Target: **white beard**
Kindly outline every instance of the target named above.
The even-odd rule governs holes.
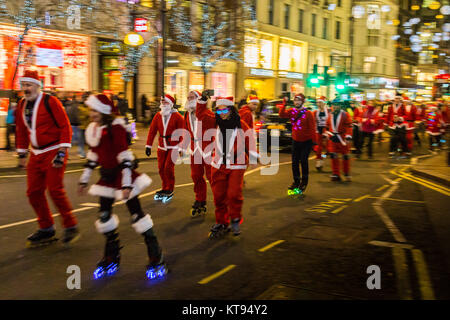
[[[160,105],[161,113],[163,116],[167,116],[170,115],[172,108],[171,106],[163,106],[162,104]]]
[[[195,111],[196,107],[196,100],[188,101],[190,100],[186,101],[185,108],[188,112],[192,112]]]

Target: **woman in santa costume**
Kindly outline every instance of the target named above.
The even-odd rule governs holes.
[[[152,145],[157,133],[159,133],[159,141],[157,154],[159,175],[160,175],[162,183],[162,189],[155,194],[155,200],[162,200],[164,204],[169,201],[173,196],[175,181],[174,167],[180,149],[178,144],[182,141],[182,137],[172,139],[175,130],[184,128],[184,120],[182,115],[174,108],[175,100],[172,96],[166,94],[161,100],[160,109],[162,110],[155,115],[150,126],[147,140],[146,151],[146,155],[150,158],[152,147]]]
[[[294,181],[290,187],[288,192],[304,192],[308,183],[309,172],[308,157],[315,142],[316,144],[316,127],[313,113],[304,107],[305,96],[301,93],[294,96],[294,107],[287,109],[283,103],[279,111],[279,116],[282,118],[289,118],[292,125],[292,171]],[[300,177],[300,172],[299,163],[301,163],[302,174]]]
[[[196,108],[202,93],[195,90],[190,92],[189,92],[185,106],[186,112],[184,115],[184,129],[189,132],[189,136],[183,139],[183,152],[184,154],[189,147],[191,152],[191,175],[194,185],[195,201],[191,210],[191,216],[195,217],[206,213],[207,185],[205,178],[211,183],[211,167],[210,165],[211,151],[205,152],[206,149],[209,143],[202,140],[206,131],[215,127],[215,123],[210,121],[199,121],[196,116]],[[212,112],[208,110],[213,117],[214,115]],[[204,160],[209,158],[209,161]]]
[[[77,221],[72,212],[72,207],[67,197],[63,183],[64,173],[67,161],[68,150],[71,146],[71,140],[72,132],[69,120],[60,101],[56,98],[40,91],[41,83],[37,71],[27,70],[20,79],[21,87],[24,92],[24,98],[19,101],[16,113],[16,143],[20,166],[24,168],[29,147],[31,146],[31,153],[27,168],[27,195],[30,203],[37,215],[40,229],[27,238],[27,245],[31,247],[50,243],[56,240],[55,236],[54,221],[45,196],[46,188],[62,218],[64,229],[63,243],[68,244],[78,239],[80,234],[77,225]]]
[[[240,234],[240,224],[242,220],[242,212],[243,198],[242,194],[244,174],[250,159],[251,163],[256,163],[257,155],[253,132],[244,121],[240,119],[238,112],[234,106],[233,97],[217,98],[215,115],[206,108],[208,98],[205,92],[197,105],[196,114],[198,120],[203,122],[214,123],[216,128],[215,133],[213,155],[211,163],[211,185],[214,197],[216,221],[216,224],[212,226],[209,237],[214,238],[222,236],[229,231],[230,220],[231,218],[231,230],[236,237]]]
[[[410,99],[406,97],[404,98],[405,102],[404,113],[403,118],[407,125],[406,139],[407,141],[408,150],[406,151],[406,155],[409,156],[411,155],[413,147],[413,141],[415,128],[415,124],[417,113],[417,109]]]
[[[360,114],[361,120],[362,138],[360,142],[361,151],[363,145],[367,137],[368,139],[368,155],[369,159],[373,159],[373,141],[375,136],[378,132],[377,131],[378,125],[380,121],[379,112],[378,108],[375,105],[375,100],[369,100],[368,102],[367,109],[366,107],[361,115]]]
[[[363,100],[361,104],[354,109],[353,114],[352,128],[353,136],[353,145],[355,149],[355,152],[358,158],[359,158],[362,153],[361,148],[362,150],[362,143],[361,145],[362,137],[362,116],[364,112],[367,107],[367,101]]]
[[[446,125],[443,119],[442,113],[437,106],[433,104],[434,105],[430,105],[429,110],[427,113],[426,124],[426,131],[429,136],[429,148],[432,152],[437,146],[437,149],[439,149],[441,137],[445,133],[445,129]]]
[[[346,181],[351,181],[350,170],[349,147],[349,143],[352,138],[351,118],[349,114],[341,109],[341,101],[337,100],[332,101],[333,112],[329,117],[327,123],[327,130],[325,134],[330,140],[330,147],[332,171],[331,181],[341,181],[340,173],[339,154],[342,154],[343,170]]]
[[[326,97],[322,96],[317,101],[317,105],[318,109],[314,110],[313,113],[315,121],[316,127],[316,137],[317,145],[315,146],[316,158],[316,169],[321,172],[323,165],[323,160],[322,151],[324,150],[328,152],[327,144],[327,140],[323,136],[324,131],[326,127],[326,122],[330,112],[326,104]]]
[[[392,126],[394,122],[394,115],[396,115],[399,117],[403,117],[405,114],[405,107],[403,103],[402,104],[403,97],[399,94],[397,93],[396,97],[395,95],[394,101],[388,108],[387,114],[386,117],[386,122],[388,126]]]
[[[147,269],[147,274],[151,279],[156,274],[160,276],[166,273],[167,269],[164,264],[162,252],[153,229],[153,222],[149,214],[145,214],[141,207],[138,195],[151,184],[151,179],[145,174],[137,173],[133,154],[128,148],[126,123],[123,119],[113,117],[114,104],[106,95],[90,95],[85,103],[90,109],[91,122],[85,130],[86,141],[90,148],[87,157],[87,162],[83,173],[79,181],[79,195],[84,194],[92,172],[96,167],[100,165],[100,180],[89,188],[89,195],[100,196],[100,206],[99,217],[95,224],[97,231],[105,235],[106,239],[104,257],[98,264],[94,276],[98,278],[108,274],[112,274],[119,268],[120,258],[120,248],[118,229],[119,221],[118,216],[112,213],[113,203],[117,200],[125,200],[131,216],[132,226],[136,232],[143,236],[147,247],[149,262]]]
[[[242,107],[239,111],[239,115],[242,120],[246,122],[250,129],[254,129],[254,116],[257,109],[259,105],[260,101],[257,96],[251,95],[250,95],[248,99],[248,103]]]

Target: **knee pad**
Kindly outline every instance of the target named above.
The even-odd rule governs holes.
[[[349,158],[350,158],[348,154],[344,154],[343,156],[343,160],[349,160]]]
[[[133,215],[132,220],[134,216],[135,216],[136,220],[133,221],[132,226],[137,233],[141,234],[145,233],[153,227],[153,222],[149,214],[146,215],[140,217],[137,215]]]
[[[111,215],[111,213],[107,211],[105,211],[100,213],[99,219],[95,221],[95,226],[98,232],[104,234],[112,231],[116,229],[118,229],[117,228],[119,224],[119,220],[117,215]]]

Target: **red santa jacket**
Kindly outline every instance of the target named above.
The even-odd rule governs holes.
[[[166,150],[171,149],[177,149],[179,148],[178,144],[182,142],[183,137],[182,132],[177,132],[180,134],[172,136],[175,130],[179,129],[183,129],[184,125],[183,123],[184,121],[183,116],[174,109],[173,109],[166,123],[164,123],[163,117],[160,111],[154,117],[150,126],[146,146],[151,148],[155,137],[158,132],[159,134],[159,140],[158,149]]]
[[[210,129],[215,129],[215,122],[208,119],[215,119],[214,113],[210,110],[206,109],[205,112],[209,115],[206,120],[200,121],[195,115],[195,120],[191,115],[189,111],[184,114],[184,129],[190,134],[183,138],[182,148],[185,152],[189,145],[193,155],[196,152],[200,152],[204,158],[212,154],[203,151],[207,149],[209,142],[203,140],[206,131]],[[206,102],[202,101],[197,101],[197,109],[199,104],[206,105]]]
[[[338,115],[335,122],[334,118],[336,117],[331,112],[327,120],[327,129],[325,133],[330,139],[336,135],[339,141],[343,146],[347,145],[345,139],[352,136],[351,117],[346,111],[341,110]]]
[[[48,101],[52,116],[47,110],[45,106],[44,101],[46,94],[40,93],[34,104],[31,128],[25,119],[25,111],[26,103],[25,99],[20,100],[16,112],[16,148],[19,153],[27,152],[31,143],[31,151],[36,155],[44,153],[48,151],[64,147],[71,148],[71,143],[72,131],[68,117],[61,103],[56,97],[50,96]]]
[[[248,105],[244,105],[239,111],[239,115],[241,119],[242,120],[246,122],[249,127],[249,128],[253,129],[254,128],[254,124],[253,113]]]
[[[287,111],[285,105],[282,105],[279,111],[280,118],[289,118],[291,122],[292,126],[292,139],[298,142],[303,142],[309,140],[316,142],[316,128],[314,118],[314,116],[311,111],[310,111],[305,108],[299,109],[295,108],[291,108]]]
[[[445,132],[445,123],[443,119],[441,111],[439,110],[433,111],[435,110],[431,110],[427,113],[426,126],[426,132],[431,135],[439,135]]]
[[[415,105],[406,105],[404,109],[404,113],[403,117],[405,121],[408,125],[408,130],[412,130],[415,128],[415,124],[417,112],[417,109]]]
[[[215,168],[219,168],[224,164],[226,169],[246,169],[249,162],[249,155],[255,159],[260,157],[257,152],[253,129],[249,128],[245,121],[240,120],[241,128],[234,129],[227,150],[224,151],[222,144],[221,131],[216,122],[214,113],[206,108],[206,102],[201,101],[197,104],[196,115],[197,119],[209,127],[212,125],[215,128],[214,137],[209,138],[212,132],[211,131],[204,137],[208,145],[205,149],[205,151],[213,150],[212,151],[213,158],[210,164]],[[226,164],[223,163],[224,153],[226,157]],[[210,143],[213,139],[214,143]]]
[[[379,125],[380,119],[379,112],[376,107],[372,107],[368,106],[369,107],[365,108],[361,116],[362,131],[364,132],[373,133],[378,133],[376,132],[377,130]]]
[[[418,106],[417,108],[416,106],[416,110],[415,121],[417,122],[421,122],[426,120],[426,108],[423,106]]]
[[[362,123],[362,116],[363,114],[365,109],[367,109],[367,107],[357,106],[353,111],[353,125],[355,125],[359,127],[361,127]]]
[[[389,106],[388,109],[386,120],[389,126],[391,126],[393,122],[394,116],[395,115],[401,116],[403,117],[405,113],[405,107],[403,104],[397,105],[393,104]]]

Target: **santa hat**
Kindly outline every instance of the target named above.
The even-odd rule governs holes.
[[[217,106],[234,106],[234,98],[230,96],[231,97],[218,97],[216,103]]]
[[[325,96],[321,96],[321,97],[317,99],[317,102],[325,102],[323,103],[327,102],[327,98]]]
[[[175,100],[171,95],[167,94],[164,97],[164,101],[168,102],[172,107],[174,106],[175,102]]]
[[[25,70],[23,77],[20,78],[20,82],[31,82],[38,85],[39,86],[41,86],[41,81],[39,80],[39,76],[38,71],[34,70]]]
[[[194,95],[197,97],[195,98],[200,98],[202,95],[200,91],[196,90],[192,90],[191,92],[195,94]]]
[[[296,94],[294,97],[294,101],[296,99],[300,99],[304,101],[305,100],[305,96],[301,93],[300,94]]]
[[[97,94],[99,95],[90,95],[86,101],[85,100],[85,105],[86,105],[92,109],[104,114],[110,114],[114,111],[115,108],[113,103],[106,95],[102,94]]]
[[[248,99],[249,99],[248,103],[259,103],[260,101],[257,96],[250,95]]]
[[[361,101],[361,105],[365,106],[366,104],[367,106],[367,102],[368,101],[365,100]]]

